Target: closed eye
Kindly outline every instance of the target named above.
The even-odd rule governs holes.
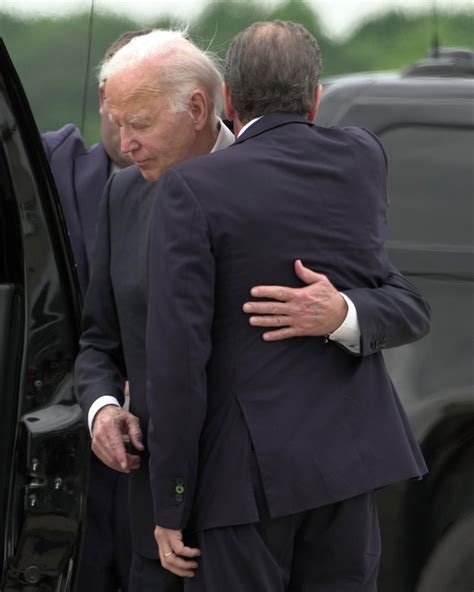
[[[150,127],[150,123],[146,122],[131,122],[130,125],[131,129],[139,131],[140,130],[144,130]]]

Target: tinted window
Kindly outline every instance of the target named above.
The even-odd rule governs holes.
[[[390,240],[441,245],[465,246],[472,244],[474,229],[474,217],[473,200],[474,178],[473,168],[474,156],[473,129],[464,128],[416,126],[406,126],[388,130],[380,135],[387,152],[389,163],[390,226]]]

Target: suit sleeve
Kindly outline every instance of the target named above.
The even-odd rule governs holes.
[[[92,273],[84,304],[82,319],[82,334],[80,340],[80,351],[75,364],[75,383],[76,393],[86,416],[92,403],[99,397],[105,395],[115,396],[122,405],[124,401],[123,390],[125,372],[121,336],[110,273],[110,193],[113,182],[113,177],[106,185],[100,207]]]
[[[150,478],[156,523],[163,527],[181,529],[188,523],[194,496],[198,468],[199,440],[207,409],[207,386],[206,367],[211,351],[211,331],[214,308],[214,289],[215,267],[207,221],[191,189],[176,171],[168,171],[162,178],[159,192],[152,211],[149,248],[148,277],[147,364],[147,401],[150,417],[148,444],[150,452]]]
[[[364,356],[372,354],[384,349],[400,346],[418,340],[428,333],[430,326],[431,315],[429,306],[415,286],[411,283],[387,261],[387,273],[377,288],[361,288],[343,291],[354,303],[357,313],[361,335],[360,342],[360,355]],[[376,151],[383,156],[384,163],[380,162],[380,170],[387,170],[388,162],[384,147],[377,136],[367,129],[361,129],[358,133],[367,134],[367,138],[377,147]]]
[[[388,274],[382,285],[377,288],[360,288],[343,291],[354,303],[357,313],[361,335],[360,340],[360,355],[365,356],[375,353],[383,349],[391,348],[407,344],[419,340],[430,331],[431,315],[430,307],[416,287],[412,284],[397,270],[391,265]]]

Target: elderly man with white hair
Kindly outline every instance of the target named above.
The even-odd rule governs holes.
[[[184,160],[228,147],[235,139],[220,119],[222,78],[213,58],[190,42],[182,32],[157,30],[131,41],[104,64],[101,77],[105,82],[105,98],[112,122],[119,127],[122,151],[132,157],[136,165],[114,175],[106,186],[99,216],[96,247],[90,283],[84,306],[81,346],[75,369],[76,389],[91,430],[93,450],[107,465],[119,471],[130,473],[130,505],[133,554],[130,590],[163,592],[182,589],[182,577],[193,577],[199,550],[185,545],[181,537],[173,543],[173,552],[160,550],[161,567],[154,532],[155,524],[148,468],[149,456],[147,445],[149,416],[146,399],[145,335],[147,310],[146,293],[146,276],[149,220],[152,201],[160,189],[156,182],[166,170]],[[359,353],[360,332],[355,308],[327,281],[322,283],[321,276],[314,285],[291,289],[292,296],[312,305],[300,307],[294,318],[305,316],[316,305],[319,309],[312,322],[303,329],[307,335],[328,334],[350,350],[348,354]],[[419,294],[397,274],[397,281],[389,280],[389,285],[369,290],[372,294],[370,309],[375,319],[382,315],[388,333],[395,333],[399,342],[413,340],[421,335],[426,324],[426,310]],[[165,493],[171,506],[181,504],[185,487],[179,477],[171,475]],[[130,411],[122,409],[124,379],[130,383]],[[126,450],[122,436],[129,437],[131,449]],[[388,322],[387,308],[394,308]]]
[[[138,590],[147,585],[140,580],[147,558],[157,558],[157,550],[153,535],[154,523],[149,485],[147,452],[142,443],[146,442],[148,417],[145,400],[145,333],[146,311],[144,277],[146,261],[148,214],[155,188],[153,184],[167,168],[183,160],[226,147],[234,141],[233,135],[218,117],[221,107],[221,76],[212,58],[185,38],[182,32],[157,30],[129,43],[104,64],[100,75],[105,81],[105,98],[112,121],[119,127],[122,151],[133,158],[136,165],[113,176],[106,187],[99,215],[96,246],[90,283],[84,306],[81,346],[75,369],[77,390],[83,408],[88,418],[93,440],[93,451],[109,466],[123,472],[131,472],[131,530],[135,554],[132,563],[130,590]],[[164,569],[160,590],[173,590],[182,581]],[[122,408],[124,379],[130,384],[130,413]],[[125,452],[121,434],[128,434],[132,445],[141,455]]]

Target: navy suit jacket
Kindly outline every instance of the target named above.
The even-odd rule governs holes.
[[[251,455],[255,452],[271,517],[278,517],[311,509],[373,490],[402,479],[421,477],[427,470],[379,351],[388,344],[388,338],[367,334],[364,314],[361,319],[362,332],[378,353],[364,357],[351,356],[334,343],[318,338],[301,338],[269,343],[262,341],[262,331],[251,327],[241,307],[255,284],[297,285],[292,262],[299,257],[310,268],[327,275],[337,288],[357,298],[361,288],[376,288],[392,271],[384,248],[387,232],[386,159],[382,147],[372,134],[358,128],[319,128],[297,114],[275,113],[255,122],[229,149],[183,163],[163,175],[154,204],[150,232],[147,343],[147,401],[149,414],[148,445],[150,453],[150,476],[156,524],[166,527],[203,529],[258,521],[258,515],[250,472]]]
[[[57,131],[43,133],[42,138],[44,147],[56,184],[72,248],[82,295],[84,297],[89,281],[89,273],[94,245],[98,213],[101,196],[108,177],[110,161],[102,145],[96,144],[90,148],[86,148],[78,128],[70,123]]]
[[[123,380],[126,376],[130,383],[131,411],[139,418],[146,446],[147,441],[149,414],[146,401],[146,361],[145,357],[146,301],[146,254],[150,210],[158,185],[144,181],[137,167],[133,166],[112,176],[105,189],[99,213],[96,248],[89,286],[83,309],[83,330],[80,353],[75,364],[75,378],[77,391],[85,416],[94,401],[101,395],[110,394],[123,401]],[[384,279],[384,285],[378,290],[359,289],[348,293],[356,304],[361,324],[361,354],[365,356],[380,350],[382,334],[388,347],[419,339],[429,328],[429,309],[417,290],[395,270],[391,269]],[[154,519],[148,467],[149,456],[147,448],[143,455],[140,469],[130,474],[131,514],[131,526],[134,549],[144,556],[156,559],[156,544],[153,537]],[[239,317],[242,304],[249,294],[240,288],[236,296],[236,313]],[[170,480],[171,495],[181,495],[174,490],[180,485],[173,470]],[[259,271],[257,284],[273,278],[263,266]],[[341,360],[347,358],[356,362],[359,358],[340,348]],[[289,284],[296,285],[293,271],[285,275]],[[254,329],[249,329],[256,339],[260,340],[260,333]],[[233,496],[230,482],[226,497]],[[166,283],[166,269],[162,281]],[[377,350],[371,347],[377,341]]]
[[[146,443],[148,419],[145,394],[146,379],[145,346],[146,306],[145,273],[148,223],[154,185],[145,181],[137,167],[131,166],[111,177],[104,191],[99,213],[96,247],[89,285],[84,304],[82,321],[83,331],[80,341],[80,351],[75,364],[75,382],[77,394],[86,417],[93,402],[102,395],[113,395],[123,404],[123,386],[125,377],[129,381],[130,393],[130,411],[139,419]],[[130,525],[134,550],[147,557],[156,558],[156,544],[153,537],[154,524],[148,470],[148,451],[142,454],[140,469],[130,473]]]

